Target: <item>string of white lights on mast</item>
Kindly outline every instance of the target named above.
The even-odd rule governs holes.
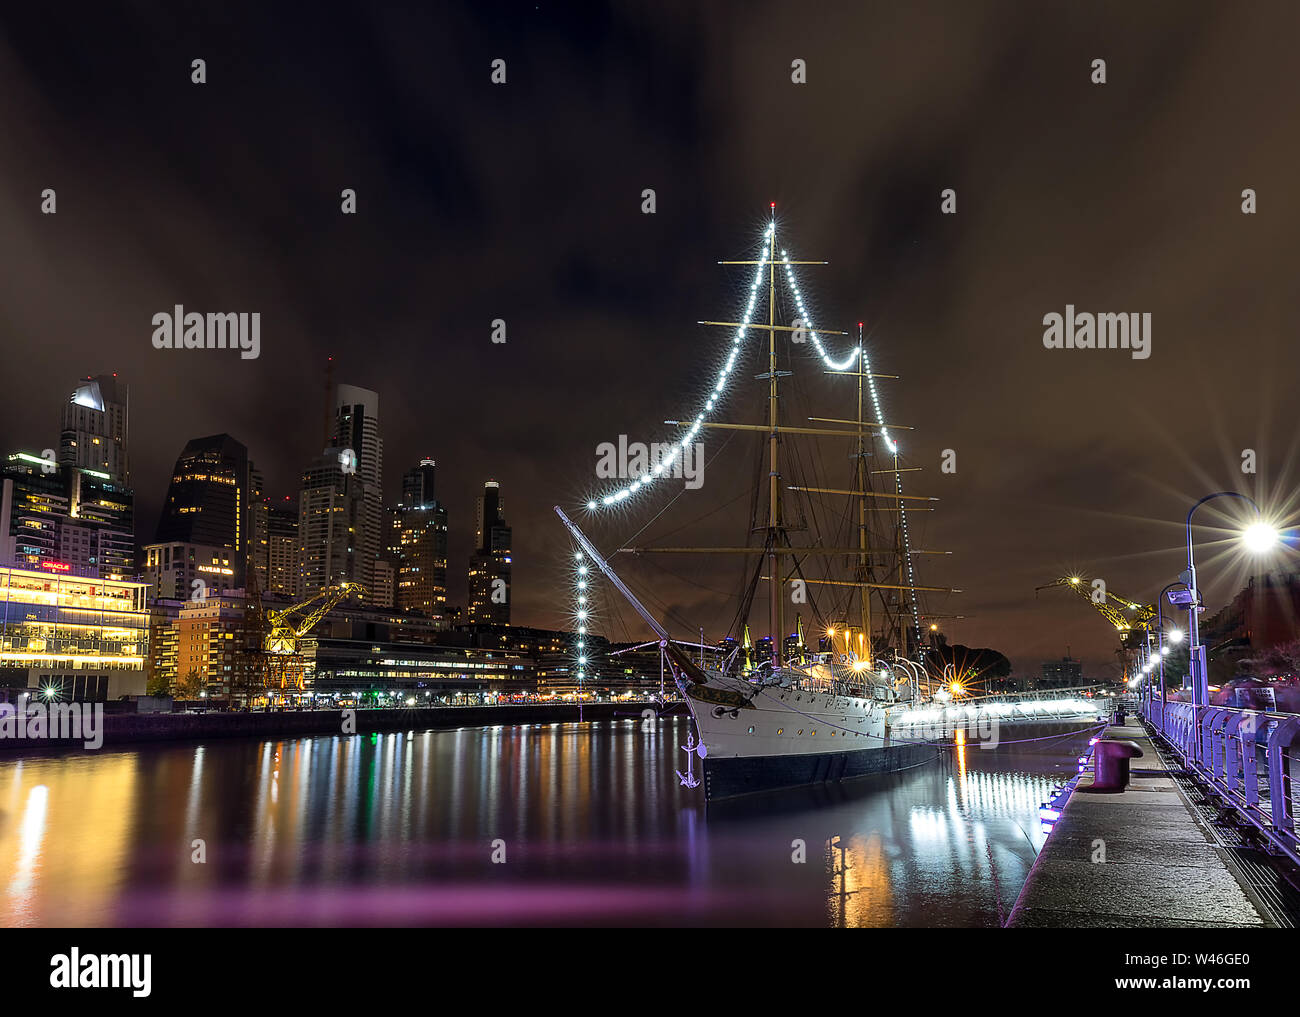
[[[764,271],[767,267],[776,227],[774,218],[765,230],[746,308],[732,340],[729,354],[703,407],[677,442],[645,473],[617,491],[586,503],[586,509],[594,511],[620,504],[649,486],[671,468],[677,456],[683,455],[723,397],[752,322]],[[838,373],[847,372],[860,361],[882,437],[891,454],[897,459],[899,447],[885,426],[881,402],[863,343],[859,323],[859,344],[840,361],[834,360],[825,348],[804,305],[787,250],[782,249],[781,254],[789,287],[795,301],[800,322],[807,328],[815,349],[828,369]],[[582,551],[576,551],[577,566],[574,571],[573,608],[578,637],[575,643],[575,672],[580,683],[585,679],[588,658],[585,637],[589,612],[587,595],[591,579]],[[906,511],[900,497],[899,508],[913,619],[919,646],[921,628]],[[895,469],[896,494],[902,495],[901,474]]]

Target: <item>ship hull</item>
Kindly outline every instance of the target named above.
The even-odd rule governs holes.
[[[933,745],[900,744],[845,751],[757,756],[710,757],[705,759],[703,767],[706,799],[716,800],[791,788],[851,780],[903,770],[937,760],[942,752]]]
[[[702,754],[706,798],[712,800],[860,778],[906,769],[937,759],[942,751],[934,742],[892,738],[888,720],[891,704],[868,698],[805,688],[781,687],[756,688],[741,677],[714,675],[708,685],[687,687],[686,696],[705,750]]]
[[[916,709],[908,704],[839,693],[826,687],[756,686],[743,677],[714,674],[707,684],[688,686],[684,689],[700,740],[706,798],[710,800],[850,780],[904,770],[938,759],[948,747],[962,742],[992,749],[1005,742],[1035,741],[1036,727],[1046,725],[1054,732],[1092,726],[1109,713],[1109,701],[1091,702],[1070,698],[1023,704],[954,705],[930,704]]]

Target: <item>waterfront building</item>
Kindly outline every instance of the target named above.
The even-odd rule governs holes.
[[[171,695],[177,675],[178,661],[178,630],[176,624],[180,611],[186,600],[161,598],[151,594],[148,601],[148,640],[145,667],[145,682],[148,695]]]
[[[0,685],[19,686],[58,700],[103,701],[145,693],[145,665],[149,618],[146,606],[146,583],[72,575],[42,570],[0,565]]]
[[[173,624],[176,635],[175,691],[192,698],[203,696],[210,699],[222,700],[260,688],[260,678],[251,652],[259,648],[261,635],[250,627],[247,597],[244,590],[228,590],[197,600],[183,602]]]
[[[435,703],[486,702],[500,695],[535,689],[534,662],[523,654],[494,652],[471,648],[412,643],[387,643],[320,636],[303,646],[306,659],[306,688],[318,697],[328,696],[340,701],[393,701],[423,706]]]
[[[580,689],[572,672],[571,632],[510,626],[466,625],[445,632],[434,629],[431,620],[408,614],[351,608],[334,611],[319,627],[316,638],[304,645],[308,690],[333,701],[404,702],[411,698],[421,705],[438,702],[490,702],[499,696],[523,693],[554,697],[570,696]],[[590,694],[659,693],[660,675],[658,645],[637,648],[627,643],[613,648],[603,637],[589,636],[592,662],[581,690]]]

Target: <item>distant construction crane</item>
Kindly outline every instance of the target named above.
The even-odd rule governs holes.
[[[1148,634],[1153,630],[1157,617],[1157,609],[1152,605],[1143,605],[1113,593],[1104,583],[1100,588],[1094,589],[1093,580],[1080,576],[1062,577],[1053,582],[1036,588],[1035,592],[1056,587],[1065,587],[1073,590],[1103,616],[1118,632],[1122,648],[1127,651],[1135,650],[1144,645]]]

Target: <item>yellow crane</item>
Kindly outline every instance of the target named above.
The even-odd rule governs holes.
[[[1081,576],[1062,577],[1051,583],[1036,588],[1035,592],[1047,588],[1065,587],[1073,590],[1112,624],[1120,637],[1121,645],[1127,650],[1133,650],[1145,644],[1147,634],[1153,630],[1157,617],[1156,607],[1149,605],[1144,605],[1113,593],[1107,585],[1094,589],[1092,580]]]
[[[303,689],[303,670],[301,655],[301,640],[342,600],[350,596],[364,594],[365,588],[361,583],[345,582],[324,589],[309,599],[281,608],[270,609],[264,612],[262,653],[265,665],[266,688]]]

